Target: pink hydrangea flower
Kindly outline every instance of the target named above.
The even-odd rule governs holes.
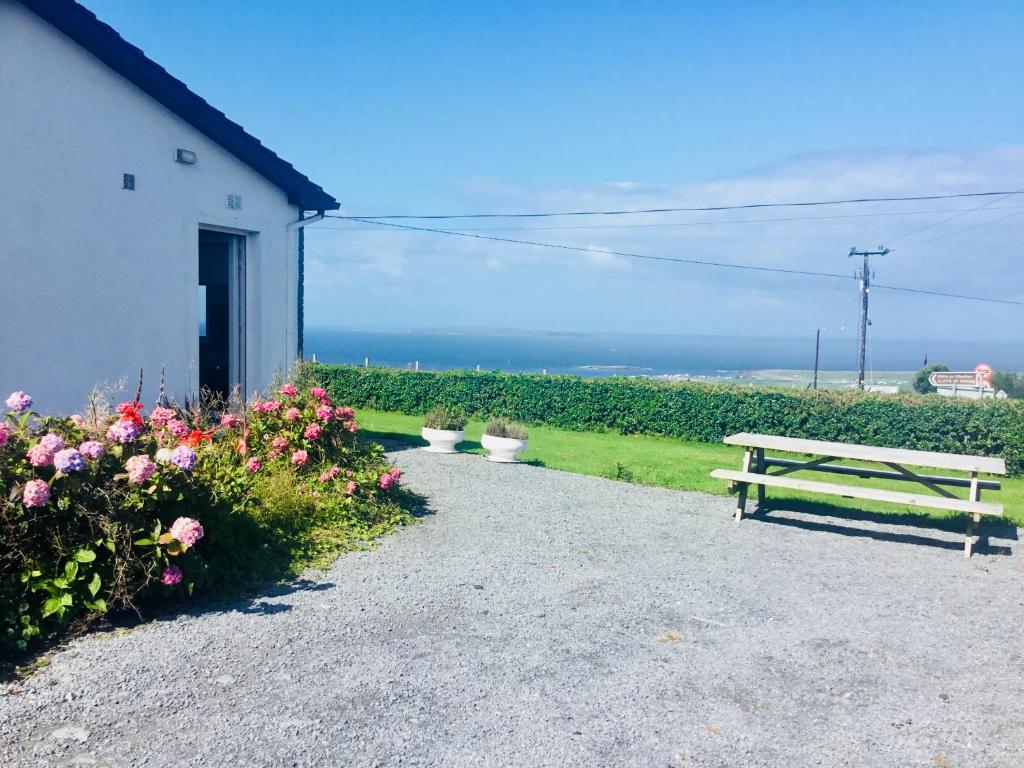
[[[358,431],[359,428],[357,423],[353,421],[348,423],[345,428],[351,433],[354,434]]]
[[[329,421],[333,418],[334,412],[330,406],[326,405],[321,405],[316,410],[316,418],[322,421]]]
[[[315,386],[311,388],[310,392],[313,397],[323,402],[327,396],[326,390],[321,387]]]
[[[179,584],[183,579],[183,572],[177,566],[171,565],[164,569],[161,575],[161,583],[168,586],[173,586]]]
[[[129,480],[133,484],[140,485],[147,481],[157,470],[157,465],[146,455],[141,454],[130,457],[125,464]]]
[[[124,444],[131,442],[140,434],[140,427],[131,421],[119,420],[108,428],[106,435],[108,440]]]
[[[340,420],[350,420],[354,418],[355,414],[354,409],[350,407],[338,406],[335,410],[335,416]]]
[[[294,384],[289,383],[282,386],[278,390],[281,395],[292,397],[296,396],[297,390]]]
[[[328,470],[322,473],[320,477],[321,482],[328,482],[332,481],[340,474],[341,470],[336,464]]]
[[[6,399],[5,403],[10,410],[21,413],[31,407],[33,401],[31,397],[22,391],[15,391]]]
[[[93,460],[99,459],[104,454],[104,447],[101,442],[89,440],[82,443],[79,447],[79,452],[88,459]]]
[[[48,433],[41,438],[39,444],[43,446],[52,453],[55,453],[64,447],[64,442],[62,437],[56,434]]]
[[[27,458],[32,467],[44,467],[52,464],[54,456],[54,452],[48,450],[45,446],[40,443],[29,449],[27,453]]]
[[[284,418],[290,422],[294,422],[298,420],[301,416],[301,411],[297,408],[291,406],[284,414]]]
[[[83,416],[79,414],[72,414],[69,418],[74,425],[78,427],[83,427],[85,424],[85,420]]]
[[[176,417],[176,412],[170,408],[158,406],[151,412],[150,420],[154,425],[161,426],[166,426],[170,421]]]
[[[379,483],[381,489],[387,490],[393,485],[394,479],[390,473],[385,473],[381,475]]]
[[[50,496],[50,490],[49,486],[45,481],[34,479],[28,481],[23,490],[23,503],[25,507],[30,508],[43,506],[48,503]]]
[[[174,437],[181,438],[189,434],[189,426],[184,422],[177,419],[173,419],[167,422],[167,427]]]
[[[280,451],[286,450],[288,446],[288,439],[282,436],[278,436],[273,439],[271,444],[274,449]]]
[[[350,480],[346,486],[346,494],[350,495],[354,494],[358,487],[357,483]]]
[[[261,462],[258,458],[254,457],[249,459],[246,465],[246,469],[250,472],[254,473],[259,471],[263,467]]]
[[[323,430],[320,425],[316,423],[310,423],[305,428],[303,434],[306,439],[314,441],[319,439]]]
[[[173,538],[181,543],[187,548],[191,547],[204,536],[204,530],[201,524],[196,519],[185,517],[178,517],[171,526],[170,532]]]
[[[0,424],[0,446],[4,445],[9,441],[11,434],[11,430],[9,426],[5,424]]]
[[[307,451],[299,449],[294,452],[291,457],[291,463],[295,466],[300,467],[305,465],[308,461],[308,455]]]
[[[281,409],[281,402],[274,400],[262,402],[258,401],[252,405],[252,410],[261,413],[271,413]]]
[[[236,414],[231,413],[227,413],[222,415],[220,422],[221,426],[229,428],[242,424],[243,422],[242,418]]]
[[[397,467],[393,467],[389,473],[393,480],[393,481],[397,482],[401,478],[402,474],[401,470]]]

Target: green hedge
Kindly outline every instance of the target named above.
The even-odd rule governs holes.
[[[455,371],[440,373],[318,364],[309,367],[309,374],[320,380],[340,403],[417,414],[439,405],[458,406],[478,416],[498,416],[577,431],[617,430],[626,433],[658,434],[705,442],[719,442],[725,435],[745,431],[884,446],[1005,457],[1010,475],[1024,475],[1024,405],[1021,401],[948,399],[935,395],[878,395],[847,391],[807,391],[686,383],[667,383],[648,379],[620,378],[585,379],[577,377]]]

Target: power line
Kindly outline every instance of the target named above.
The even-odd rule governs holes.
[[[831,273],[722,262],[617,251],[607,249],[559,244],[469,233],[458,231],[410,225],[381,222],[382,226],[405,230],[427,232],[490,241],[578,252],[591,253],[649,260],[691,264],[727,268],[801,275],[849,279],[849,274]],[[363,219],[348,216],[349,220],[364,221]]]
[[[981,228],[1011,218],[1024,214],[1024,211],[1021,211],[996,218],[988,221],[950,232],[939,235],[929,239],[908,244],[900,247],[899,250],[904,250],[933,242],[940,239]]]
[[[875,283],[871,286],[875,288],[919,294],[961,299],[1020,306],[1024,306],[1024,301],[986,297],[951,293],[931,290],[889,285]]]
[[[1015,194],[1024,192],[1023,188],[1013,193],[1009,193],[1005,196],[990,200],[978,206],[959,212],[955,215],[945,219],[927,225],[886,240],[891,243],[891,242],[905,238],[945,224],[967,215],[971,213],[988,207]]]
[[[867,218],[901,216],[910,216],[957,212],[968,213],[979,209],[947,209],[916,211],[896,211],[849,214],[839,214],[822,216],[783,217],[697,221],[632,224],[564,225],[534,227],[530,226],[509,226],[487,227],[459,226],[458,231],[547,231],[663,228],[758,223],[821,221],[854,218]],[[358,227],[344,226],[318,226],[317,230],[362,231],[380,231],[387,226],[382,222],[375,226]],[[1020,206],[1000,206],[988,210],[1018,210]],[[330,217],[358,221],[354,217]]]
[[[486,235],[405,224],[381,222],[381,226],[401,230],[433,233],[489,241],[578,252],[620,256],[623,257],[753,271],[820,277],[851,279],[850,274],[845,274],[762,266],[654,255],[526,240]],[[906,287],[875,284],[876,288],[986,302],[1024,306],[1022,301],[947,293]],[[347,217],[351,221],[365,221],[355,217]],[[340,218],[328,214],[327,218]]]
[[[684,212],[709,212],[731,210],[743,210],[768,208],[805,207],[869,203],[925,201],[946,199],[1006,196],[1020,193],[1016,191],[990,191],[980,192],[934,195],[840,199],[821,201],[779,202],[697,207],[670,207],[630,210],[622,210],[521,213],[432,214],[426,215],[399,214],[347,216],[334,216],[338,218],[361,221],[366,219],[381,220],[414,219],[468,219],[491,218],[540,218],[578,216],[611,216]]]

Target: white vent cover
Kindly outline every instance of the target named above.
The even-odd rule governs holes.
[[[242,199],[240,195],[236,194],[228,194],[226,202],[227,208],[234,210],[242,210]]]

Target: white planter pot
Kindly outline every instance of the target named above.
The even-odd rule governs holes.
[[[440,430],[423,427],[421,431],[421,435],[430,445],[422,450],[430,452],[443,453],[456,453],[456,445],[464,440],[464,431],[460,430]]]
[[[481,439],[481,445],[490,452],[485,458],[490,461],[502,463],[516,463],[518,455],[525,451],[527,446],[527,440],[498,437],[484,434]]]

